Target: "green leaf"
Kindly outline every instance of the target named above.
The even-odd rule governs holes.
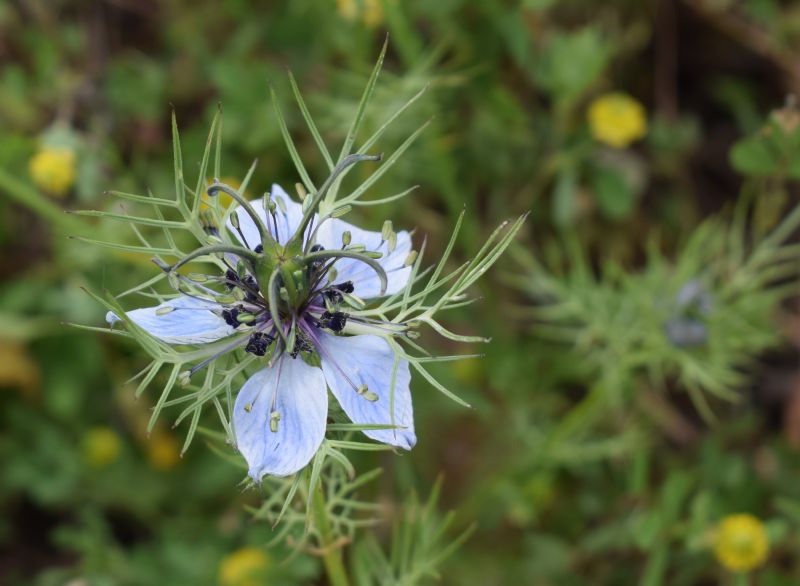
[[[593,192],[600,211],[607,217],[611,219],[619,219],[627,217],[633,210],[636,198],[635,194],[623,175],[619,171],[608,168],[599,168],[594,171],[590,179]]]
[[[602,37],[598,30],[590,26],[577,32],[555,35],[542,52],[534,70],[534,78],[554,99],[568,106],[581,96],[583,92],[589,88],[602,71],[606,68],[612,53],[610,42]]]
[[[787,177],[800,180],[800,129],[788,129],[775,118],[755,135],[738,141],[732,148],[730,152],[730,161],[733,167],[742,174],[755,177]]]

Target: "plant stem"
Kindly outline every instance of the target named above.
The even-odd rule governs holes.
[[[310,488],[313,492],[312,505],[312,512],[315,524],[320,534],[320,546],[323,552],[322,558],[331,586],[349,586],[350,583],[345,570],[340,549],[334,545],[332,529],[328,517],[325,499],[321,484]]]
[[[0,169],[0,191],[19,204],[27,207],[40,216],[48,220],[64,232],[72,232],[85,233],[87,229],[87,224],[65,213],[65,210],[40,193],[37,189],[19,179]]]

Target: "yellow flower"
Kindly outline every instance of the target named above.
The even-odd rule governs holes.
[[[259,586],[265,583],[266,574],[270,564],[270,558],[262,549],[254,547],[244,547],[228,555],[220,562],[218,576],[220,586]]]
[[[33,395],[38,390],[40,382],[40,370],[38,364],[29,354],[24,345],[17,341],[0,338],[0,388],[13,388],[21,390],[25,394]]]
[[[382,0],[337,0],[337,9],[341,17],[353,23],[360,18],[364,25],[370,28],[374,28],[380,25],[383,21],[384,16]]]
[[[35,185],[44,191],[54,196],[63,197],[73,185],[76,177],[76,155],[72,149],[64,148],[43,147],[29,160],[29,173]]]
[[[119,435],[109,427],[101,426],[92,428],[84,434],[82,441],[82,449],[84,461],[92,468],[103,468],[114,462],[118,457],[121,450],[122,442]]]
[[[174,468],[180,460],[180,447],[173,435],[167,432],[156,429],[151,436],[145,443],[148,461],[153,468],[165,471]]]
[[[714,552],[717,559],[724,567],[733,572],[746,572],[756,568],[764,563],[768,554],[768,537],[763,523],[757,518],[748,514],[737,514],[728,516],[722,519],[715,533],[714,540]]]
[[[220,209],[224,211],[233,201],[231,196],[223,192],[218,192],[218,195],[211,197],[206,193],[203,193],[201,197],[201,208],[202,210],[210,208],[213,205],[211,201],[215,198],[219,198]],[[224,177],[220,179],[221,182],[238,191],[241,186],[240,182],[233,178],[228,177]],[[207,186],[210,186],[215,182],[210,178],[207,182]]]
[[[633,142],[645,136],[647,129],[647,122],[645,109],[640,103],[628,95],[620,92],[613,92],[601,96],[592,101],[588,110],[588,119],[592,136],[597,140],[615,148],[624,148]]]

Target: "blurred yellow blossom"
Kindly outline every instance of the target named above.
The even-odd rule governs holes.
[[[180,460],[180,445],[172,434],[162,430],[156,429],[146,441],[145,446],[148,461],[151,466],[159,470],[168,470],[174,468]]]
[[[35,185],[44,191],[54,196],[63,197],[69,191],[76,179],[76,155],[72,149],[61,147],[56,148],[44,146],[29,160],[29,173]]]
[[[82,438],[82,451],[84,460],[89,467],[94,468],[103,468],[114,462],[118,457],[121,450],[122,442],[119,435],[112,428],[105,426],[100,426],[89,429]]]
[[[262,549],[254,547],[244,547],[226,556],[220,563],[218,577],[220,586],[262,586],[265,582],[266,574],[270,564],[270,558]]]
[[[723,518],[716,530],[714,538],[714,552],[717,559],[724,567],[733,572],[745,572],[756,568],[764,563],[768,554],[768,539],[764,524],[757,518],[749,514],[735,514]]]
[[[18,342],[11,340],[0,339],[0,388],[13,388],[21,390],[24,394],[34,394],[38,389],[40,382],[40,372],[38,364],[32,359],[24,345]]]
[[[597,140],[615,148],[624,148],[633,142],[645,136],[647,129],[646,111],[640,103],[625,93],[617,92],[611,92],[603,95],[593,100],[588,109],[588,119],[592,136]]]
[[[341,17],[349,21],[354,22],[359,19],[369,28],[374,28],[380,25],[383,21],[384,16],[382,0],[337,0],[337,9]]]

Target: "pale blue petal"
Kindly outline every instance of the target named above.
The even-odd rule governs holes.
[[[386,341],[379,336],[363,335],[348,337],[331,335],[320,331],[319,336],[322,347],[320,352],[322,367],[327,384],[345,412],[354,423],[365,424],[394,425],[396,429],[373,430],[363,431],[367,436],[378,441],[410,450],[416,444],[410,388],[410,373],[408,361],[402,359],[398,362],[394,384],[394,398],[391,394],[392,378],[395,355]],[[357,388],[364,384],[378,397],[377,401],[371,401],[358,393]]]
[[[228,325],[218,313],[221,307],[215,302],[182,295],[154,307],[142,308],[127,312],[122,320],[111,311],[106,315],[106,319],[112,327],[117,321],[130,320],[153,336],[167,343],[174,344],[200,344],[214,342],[235,332],[235,329]]]
[[[294,201],[289,196],[279,185],[273,183],[271,193],[273,200],[283,202],[284,206],[277,205],[275,220],[265,211],[262,199],[253,200],[249,202],[256,213],[267,227],[271,235],[275,238],[277,226],[277,235],[276,239],[280,244],[285,244],[298,228],[302,218],[302,205]],[[235,212],[238,216],[241,231],[246,241],[241,243],[253,249],[262,242],[255,223],[250,216],[242,207],[238,207]],[[229,220],[228,225],[229,231],[241,242],[242,238]]]
[[[389,253],[387,242],[382,242],[382,233],[364,230],[339,219],[331,219],[323,223],[318,232],[317,242],[326,249],[342,249],[342,234],[346,231],[351,232],[351,245],[360,244],[365,246],[366,250],[380,252],[383,256],[377,260],[387,273],[388,285],[384,294],[391,295],[404,289],[408,283],[412,267],[405,267],[405,261],[412,248],[410,233],[406,231],[397,232],[396,247]],[[376,272],[364,263],[353,259],[341,259],[336,262],[337,282],[352,281],[355,288],[354,294],[365,299],[381,296],[381,284]]]
[[[319,368],[309,366],[300,358],[293,359],[284,354],[273,367],[264,369],[256,373],[247,381],[238,394],[234,408],[233,421],[237,446],[248,463],[250,477],[258,483],[265,475],[282,476],[291,475],[306,466],[317,451],[324,437],[327,415],[327,394],[324,376]],[[270,427],[271,417],[275,411],[280,416],[275,432]]]

